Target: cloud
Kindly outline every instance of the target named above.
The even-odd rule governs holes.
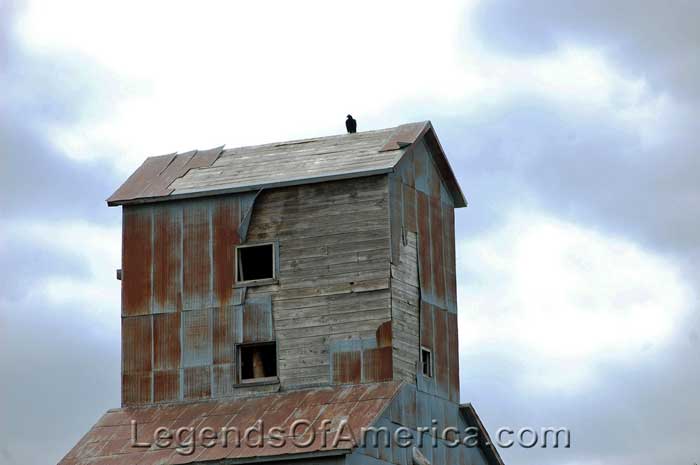
[[[628,0],[609,2],[601,0],[582,1],[566,0],[553,3],[546,0],[536,0],[525,3],[514,0],[482,2],[475,8],[471,23],[490,46],[510,54],[535,56],[548,54],[560,47],[570,44],[602,50],[608,58],[622,70],[635,76],[642,76],[659,92],[670,93],[681,99],[700,99],[700,85],[695,77],[700,73],[700,64],[696,44],[700,43],[700,31],[697,27],[697,19],[700,15],[700,3],[682,0],[663,2]]]

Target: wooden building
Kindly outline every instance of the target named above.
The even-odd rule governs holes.
[[[421,463],[478,465],[503,463],[470,404],[460,404],[454,224],[454,209],[466,206],[465,198],[429,121],[375,131],[231,149],[218,148],[148,158],[107,201],[123,210],[122,269],[118,271],[122,287],[122,408],[108,411],[60,463],[65,464],[103,464],[238,463],[266,460],[382,465]],[[140,438],[152,438],[157,427],[236,427],[242,431],[259,420],[267,420],[265,427],[287,425],[299,418],[309,422],[308,427],[285,433],[288,438],[309,437],[327,419],[330,432],[340,432],[347,424],[356,439],[362,427],[383,426],[392,432],[403,426],[416,441],[409,447],[369,445],[345,439],[335,445],[318,440],[307,446],[262,447],[200,447],[188,455],[172,447],[133,447],[131,420],[137,420]],[[478,430],[478,447],[446,447],[455,434],[439,432],[446,427]],[[437,427],[435,444],[416,445],[421,426]]]

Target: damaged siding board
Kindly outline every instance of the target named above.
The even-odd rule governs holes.
[[[149,314],[150,310],[152,285],[151,278],[152,242],[152,207],[125,207],[123,215],[122,273],[122,316],[128,316]]]

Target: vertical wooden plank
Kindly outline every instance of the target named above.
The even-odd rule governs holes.
[[[202,201],[189,202],[183,209],[183,309],[197,309],[206,308],[211,305],[211,266],[210,243],[210,227],[208,202]]]
[[[239,213],[239,196],[228,196],[223,198],[212,201],[213,255],[214,264],[213,268],[214,276],[214,306],[224,307],[229,305],[233,293],[234,273],[234,247],[240,242],[238,233]]]
[[[153,210],[154,222],[153,281],[153,290],[154,294],[153,303],[153,313],[176,312],[181,306],[180,280],[181,272],[180,246],[181,238],[181,212],[180,208],[167,205],[157,205]]]
[[[434,304],[444,309],[447,308],[445,301],[445,284],[443,254],[443,241],[442,218],[441,206],[439,198],[430,197],[430,222],[431,254],[431,272],[433,280],[433,290]]]
[[[154,339],[154,369],[159,370],[172,370],[180,368],[181,347],[180,344],[180,312],[175,313],[159,314],[153,315]]]
[[[403,210],[404,224],[408,232],[417,233],[416,216],[416,190],[406,184],[402,185],[403,191]]]
[[[123,207],[122,244],[122,316],[142,315],[150,313],[151,293],[152,229],[152,212],[150,207],[137,206],[133,207]]]

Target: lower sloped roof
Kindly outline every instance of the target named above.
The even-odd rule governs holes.
[[[327,428],[333,434],[344,419],[356,437],[362,428],[371,426],[388,406],[401,387],[400,381],[369,384],[318,388],[285,392],[249,398],[172,404],[138,408],[109,409],[58,465],[159,465],[196,463],[225,459],[243,459],[255,457],[276,456],[328,452],[342,452],[353,448],[349,442],[340,442],[334,445],[332,434],[324,438],[320,432],[326,420]],[[192,454],[184,455],[176,450],[177,443],[163,449],[154,444],[149,447],[133,447],[132,442],[132,421],[136,421],[137,442],[153,442],[155,431],[162,426],[172,433],[183,427],[194,428],[196,438],[207,427],[219,434],[213,447],[204,447],[197,438]],[[260,430],[266,432],[262,446],[258,446],[259,434],[253,431],[246,442],[245,430],[255,426],[259,419]],[[273,426],[279,428],[282,439],[276,440],[271,436]],[[224,445],[222,430],[228,428],[228,443]],[[237,446],[234,428],[239,432],[240,442]],[[298,426],[291,431],[296,420]],[[189,432],[182,437],[187,440]]]

